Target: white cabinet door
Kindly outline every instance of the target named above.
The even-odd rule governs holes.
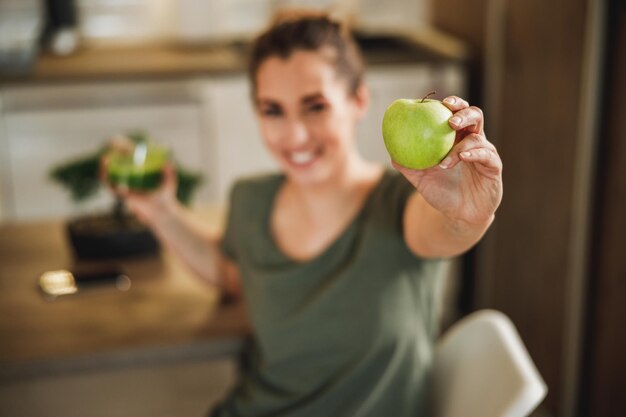
[[[216,78],[205,84],[203,96],[204,100],[208,105],[205,109],[209,119],[209,135],[212,141],[212,150],[215,154],[211,159],[213,165],[211,180],[216,199],[221,202],[226,201],[230,187],[235,180],[242,177],[270,171],[274,171],[279,168],[263,144],[251,101],[247,78],[243,76],[236,76]]]
[[[4,119],[2,115],[2,103],[3,103],[1,91],[0,92],[0,223],[4,221],[4,219],[8,217],[8,207],[10,203],[9,199],[8,190],[10,186],[10,180],[8,176],[8,171],[9,161],[7,149],[7,141],[5,135],[6,132]]]
[[[97,151],[112,134],[142,129],[172,149],[176,159],[183,161],[185,166],[195,169],[200,167],[199,137],[200,131],[198,106],[191,104],[166,104],[108,108],[75,108],[29,112],[25,111],[5,114],[5,122],[10,183],[10,217],[19,220],[65,216],[84,211],[107,209],[112,202],[112,198],[104,189],[98,197],[78,206],[72,202],[66,190],[48,179],[49,170],[54,166]]]

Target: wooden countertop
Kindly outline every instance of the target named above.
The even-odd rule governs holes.
[[[44,52],[37,61],[31,73],[20,76],[0,75],[0,80],[14,82],[23,82],[65,80],[76,81],[94,79],[121,78],[172,77],[228,73],[245,71],[249,40],[236,41],[192,46],[176,44],[149,44],[128,46],[84,45],[75,53],[66,57],[60,57]],[[418,62],[422,61],[435,62],[465,62],[471,53],[465,43],[434,28],[422,28],[411,31],[402,31],[386,28],[360,28],[355,31],[355,36],[363,51],[366,59],[370,65]]]
[[[205,347],[242,339],[249,331],[244,306],[240,303],[221,305],[217,292],[199,281],[170,254],[165,251],[159,256],[143,259],[116,262],[132,280],[132,288],[126,292],[113,290],[64,296],[52,302],[44,300],[37,287],[37,279],[43,271],[73,267],[73,260],[65,240],[63,223],[59,221],[27,224],[0,224],[0,370],[32,369],[28,364],[35,364],[41,368],[65,361],[69,363],[84,358],[96,359],[125,352],[133,352],[134,358],[141,358],[141,352],[160,352],[164,355],[176,355],[176,351],[193,351],[194,344]]]

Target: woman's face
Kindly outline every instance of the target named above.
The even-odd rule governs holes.
[[[289,178],[301,184],[318,184],[336,177],[346,165],[355,151],[354,140],[356,123],[365,113],[367,101],[363,90],[355,95],[349,94],[346,81],[338,76],[328,57],[320,52],[297,51],[288,58],[270,57],[261,64],[257,73],[257,86],[255,104],[260,123],[261,132],[267,147]]]

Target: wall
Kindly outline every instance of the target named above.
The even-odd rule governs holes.
[[[607,40],[605,90],[601,123],[601,134],[598,184],[597,213],[595,220],[589,289],[589,317],[587,323],[586,350],[580,407],[587,417],[622,417],[626,408],[626,334],[624,330],[626,283],[626,258],[623,253],[626,246],[626,216],[626,119],[623,111],[626,107],[626,2],[613,0],[610,4]]]
[[[504,199],[493,228],[476,252],[474,273],[476,289],[474,307],[491,307],[506,312],[515,323],[550,390],[543,407],[553,416],[565,416],[566,389],[564,360],[571,347],[565,341],[571,313],[566,295],[572,282],[570,266],[573,233],[578,225],[573,222],[577,155],[576,142],[578,136],[582,87],[583,47],[588,2],[583,0],[525,1],[441,0],[433,4],[433,18],[436,25],[454,34],[463,36],[475,46],[475,64],[482,70],[495,59],[499,61],[501,81],[494,89],[492,74],[487,74],[477,93],[484,88],[492,95],[477,94],[474,101],[485,105],[489,139],[496,143],[504,163]],[[501,21],[489,21],[492,6],[502,6]],[[491,29],[503,28],[502,37],[494,40]],[[500,111],[497,123],[489,123],[490,111],[495,114]],[[501,41],[502,50],[492,50],[495,41]]]
[[[5,128],[4,117],[2,116],[3,110],[2,96],[0,93],[0,221],[1,223],[6,216],[6,208],[7,200],[6,193],[8,192],[6,184],[8,180],[6,177],[5,170],[2,169],[2,166],[8,165],[5,146],[2,145],[7,142],[5,142]]]

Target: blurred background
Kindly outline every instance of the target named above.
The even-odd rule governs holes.
[[[108,209],[114,202],[108,190],[98,188],[86,201],[73,202],[67,189],[51,180],[52,168],[98,153],[110,137],[140,130],[169,148],[182,165],[202,178],[190,204],[211,222],[219,223],[230,185],[237,177],[276,168],[260,141],[249,98],[245,58],[252,36],[264,27],[276,10],[286,7],[324,8],[350,21],[367,60],[372,102],[370,112],[359,128],[359,147],[368,158],[389,163],[380,132],[383,111],[397,97],[421,97],[434,89],[440,99],[450,94],[461,95],[485,111],[487,138],[495,144],[504,162],[504,199],[492,228],[477,247],[453,264],[448,280],[443,326],[481,307],[501,310],[513,320],[550,391],[535,415],[559,417],[626,416],[626,302],[626,93],[626,3],[622,0],[385,0],[62,0],[0,0],[0,264],[0,400],[0,415],[98,415],[172,415],[201,415],[232,380],[231,342],[244,332],[243,315],[219,308],[197,310],[183,306],[217,304],[215,296],[187,282],[189,273],[168,261],[127,266],[141,274],[161,277],[156,285],[141,277],[134,295],[48,303],[35,294],[35,277],[48,268],[76,264],[61,233],[67,220]],[[92,314],[101,327],[88,320],[63,327],[71,319]],[[176,322],[188,325],[184,330],[159,329],[158,321],[176,328]],[[112,326],[113,339],[97,335]],[[148,300],[156,293],[160,308]]]

